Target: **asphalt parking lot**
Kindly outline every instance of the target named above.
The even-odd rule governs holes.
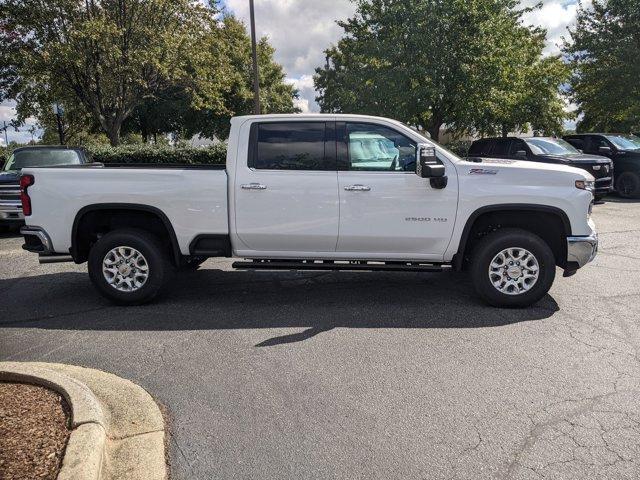
[[[208,261],[201,270],[178,276],[169,297],[155,304],[136,308],[113,307],[94,292],[82,264],[38,265],[36,257],[21,250],[22,238],[5,234],[0,239],[0,360],[46,361],[82,365],[113,372],[143,386],[168,409],[171,420],[170,454],[172,479],[276,478],[281,479],[538,479],[634,479],[640,477],[640,204],[613,198],[593,211],[602,244],[596,261],[567,280],[559,274],[549,295],[534,308],[519,310],[492,309],[479,304],[468,281],[461,274],[395,273],[283,273],[231,271],[229,261]]]

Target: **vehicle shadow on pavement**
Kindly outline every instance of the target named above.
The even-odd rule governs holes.
[[[640,203],[640,199],[634,199],[630,198],[628,199],[617,196],[608,196],[603,199],[604,204],[605,203]]]
[[[0,239],[12,238],[16,238],[21,237],[19,230],[8,230],[0,229]]]
[[[484,328],[549,318],[560,308],[549,294],[533,307],[522,309],[499,309],[486,306],[479,301],[466,275],[453,273],[325,272],[254,272],[202,269],[198,271],[179,274],[169,287],[169,294],[150,305],[131,307],[118,307],[99,296],[84,273],[64,273],[0,280],[0,327],[81,330],[113,330],[123,331],[304,328],[302,332],[269,339],[255,346],[264,347],[303,341],[334,328]]]

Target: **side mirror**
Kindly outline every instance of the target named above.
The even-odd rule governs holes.
[[[445,168],[436,157],[435,148],[427,145],[419,145],[417,155],[418,157],[416,163],[416,173],[422,178],[435,178],[444,177],[445,173]]]
[[[527,152],[524,150],[517,150],[515,156],[521,158],[527,158]]]
[[[601,153],[606,155],[612,153],[612,149],[608,146],[602,146],[598,148],[599,153]]]
[[[432,146],[425,144],[419,144],[417,151],[416,172],[419,177],[429,179],[431,187],[435,189],[443,189],[447,186],[448,180],[445,167],[437,158],[435,148]]]

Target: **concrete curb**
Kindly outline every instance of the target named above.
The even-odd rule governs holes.
[[[128,479],[163,480],[167,478],[165,455],[165,438],[163,417],[155,401],[142,387],[112,374],[88,368],[58,364],[23,362],[0,362],[0,381],[14,381],[41,385],[56,391],[64,397],[70,406],[72,430],[66,450],[58,480],[95,480]]]

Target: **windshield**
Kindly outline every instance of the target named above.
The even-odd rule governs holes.
[[[549,138],[529,138],[524,140],[531,150],[533,154],[554,154],[559,155],[578,154],[580,152],[567,142],[561,139]]]
[[[9,158],[2,171],[19,171],[24,168],[31,167],[35,167],[80,164],[81,160],[78,152],[74,150],[50,149],[38,149],[20,150],[13,153]]]
[[[605,137],[619,149],[622,150],[636,150],[640,149],[640,138],[634,135],[606,135]]]

